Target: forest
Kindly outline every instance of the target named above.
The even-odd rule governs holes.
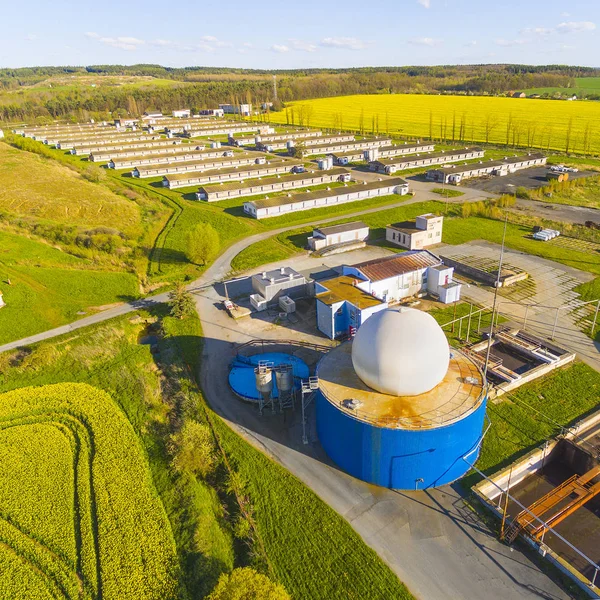
[[[394,93],[496,95],[512,90],[533,88],[574,87],[576,77],[591,77],[600,75],[599,69],[556,65],[538,66],[516,65],[470,65],[421,67],[417,66],[344,69],[320,69],[273,71],[196,67],[170,68],[157,65],[99,66],[82,67],[38,67],[15,69],[0,69],[0,120],[9,122],[25,120],[67,118],[78,120],[90,117],[102,118],[121,113],[139,114],[148,108],[158,107],[164,111],[187,106],[194,108],[214,106],[220,102],[250,102],[258,104],[272,99],[272,76],[277,75],[279,100],[284,103],[297,100],[359,94],[390,94]],[[130,77],[123,86],[114,82],[117,77]],[[58,77],[63,83],[66,77],[70,85],[51,85]],[[89,83],[89,77],[95,77],[93,85]],[[166,85],[152,85],[159,80]]]

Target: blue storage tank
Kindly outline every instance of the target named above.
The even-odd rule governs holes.
[[[471,463],[476,460],[482,435],[487,399],[484,377],[476,363],[464,353],[448,347],[445,336],[433,318],[421,311],[388,309],[371,316],[359,330],[354,340],[345,343],[330,351],[320,362],[317,371],[320,389],[316,401],[317,431],[321,444],[331,459],[344,471],[366,482],[394,489],[424,489],[444,485],[461,477],[470,469],[463,457],[468,454]]]

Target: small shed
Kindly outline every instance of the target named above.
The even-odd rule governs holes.
[[[308,245],[311,250],[316,251],[321,249],[339,244],[347,243],[355,241],[358,242],[363,242],[367,241],[369,234],[369,227],[361,221],[355,221],[348,223],[314,229],[312,236],[308,238]]]

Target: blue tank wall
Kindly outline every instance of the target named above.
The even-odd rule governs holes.
[[[373,484],[395,489],[414,489],[417,479],[419,489],[439,486],[452,482],[465,474],[470,469],[462,457],[474,448],[482,434],[486,405],[486,400],[472,413],[456,423],[435,429],[407,430],[382,428],[353,418],[333,405],[319,392],[316,401],[317,432],[321,443],[328,455],[341,469],[357,478]],[[472,462],[477,458],[475,454],[468,458]]]

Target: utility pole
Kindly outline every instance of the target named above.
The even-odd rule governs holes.
[[[489,334],[484,369],[484,379],[487,380],[487,373],[489,361],[492,342],[495,315],[496,311],[498,290],[500,286],[502,265],[503,261],[508,214],[506,212],[505,217],[504,228],[497,276],[491,317],[491,321]]]
[[[278,100],[277,89],[277,84],[276,75],[273,75],[273,101],[277,101]]]

